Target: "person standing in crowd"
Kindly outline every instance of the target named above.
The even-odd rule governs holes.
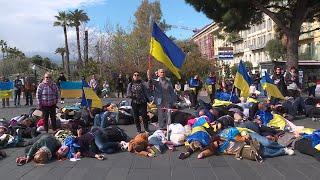
[[[287,86],[288,96],[293,97],[295,98],[300,97],[300,91],[301,91],[299,87],[300,87],[299,78],[299,76],[296,68],[295,67],[291,67],[289,73],[286,74],[285,78],[285,82]]]
[[[67,81],[65,75],[64,77],[64,73],[62,72],[61,72],[57,80],[57,85],[60,91],[61,89],[61,82],[63,82]],[[59,103],[64,104],[64,98],[61,97],[61,102]]]
[[[210,72],[208,78],[206,79],[206,83],[208,92],[210,99],[211,102],[213,102],[215,98],[215,90],[216,92],[215,86],[217,81],[216,78],[215,72]]]
[[[103,84],[102,94],[102,98],[106,98],[109,97],[110,90],[110,86],[107,80],[105,80]]]
[[[147,75],[149,83],[153,85],[154,89],[154,103],[156,104],[158,112],[158,117],[159,129],[166,129],[167,121],[167,117],[168,119],[167,112],[166,114],[168,108],[172,108],[174,104],[176,101],[176,95],[175,95],[173,86],[169,79],[169,78],[166,77],[164,69],[159,69],[158,72],[158,76],[159,76],[156,80],[152,79],[149,69],[147,72]]]
[[[33,104],[33,99],[32,94],[35,88],[35,84],[33,82],[32,84],[31,78],[27,76],[28,77],[25,77],[24,87],[24,91],[26,102],[25,106],[29,106],[28,105],[32,106]]]
[[[316,76],[311,77],[310,75],[308,78],[307,89],[308,87],[308,96],[312,96],[315,97],[316,82]]]
[[[129,83],[127,90],[127,97],[132,99],[131,100],[131,104],[133,112],[133,115],[137,130],[138,133],[141,133],[141,128],[139,116],[141,116],[143,121],[145,131],[149,132],[148,124],[147,109],[147,103],[149,98],[147,88],[145,84],[141,79],[140,74],[139,72],[135,71],[133,74],[132,82]]]
[[[125,81],[123,77],[122,78],[122,74],[119,74],[119,75],[116,81],[117,97],[120,98],[120,94],[121,92],[121,97],[124,98],[124,93]]]
[[[186,81],[184,85],[184,92],[187,93],[188,93],[190,89],[188,81]]]
[[[272,81],[273,79],[274,83],[278,88],[284,97],[285,96],[287,95],[285,83],[284,77],[282,73],[281,67],[275,67],[273,76],[272,77]]]
[[[46,132],[48,132],[49,128],[48,122],[49,120],[49,116],[50,116],[52,128],[54,132],[57,129],[56,124],[56,110],[57,104],[59,97],[59,92],[58,87],[52,80],[52,74],[48,72],[46,72],[43,80],[39,85],[37,89],[36,95],[38,103],[39,108],[43,113],[43,115],[45,123],[44,127]]]
[[[23,84],[21,80],[20,81],[20,77],[18,74],[16,78],[14,81],[14,105],[16,106],[20,106],[20,98],[23,86]]]
[[[181,85],[179,81],[177,81],[177,83],[175,85],[175,89],[174,89],[176,94],[179,95],[180,95],[181,89]]]
[[[6,105],[8,108],[10,104],[9,103],[9,98],[2,98],[2,106],[4,109]],[[6,78],[4,77],[6,76],[1,76],[0,78],[0,82],[7,82],[10,81]]]
[[[190,91],[190,100],[192,104],[192,107],[196,107],[197,106],[197,102],[198,94],[202,87],[202,82],[199,77],[200,76],[196,75],[192,78],[191,77],[189,84],[191,93]]]
[[[92,77],[89,83],[89,85],[93,90],[97,95],[98,85],[98,80],[97,80],[95,75],[92,75]]]

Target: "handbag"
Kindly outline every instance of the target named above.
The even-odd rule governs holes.
[[[260,146],[261,146],[259,142],[255,140],[250,140],[248,144],[243,144],[243,145],[238,151],[235,156],[237,160],[246,159],[256,161],[260,163],[264,162],[263,161],[263,157],[262,159],[260,151]]]

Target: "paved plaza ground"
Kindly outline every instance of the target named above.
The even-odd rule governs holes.
[[[271,180],[286,179],[294,180],[311,179],[318,180],[320,177],[320,162],[318,162],[311,157],[296,152],[295,156],[285,156],[267,159],[262,164],[252,161],[244,160],[238,161],[232,156],[214,156],[200,160],[196,159],[196,154],[184,161],[177,158],[183,147],[179,147],[175,152],[168,151],[163,154],[159,154],[154,158],[148,158],[142,157],[126,152],[122,152],[105,156],[107,160],[99,161],[95,159],[85,158],[78,162],[62,161],[53,161],[44,165],[37,165],[33,162],[20,167],[16,166],[15,159],[18,155],[23,155],[24,148],[20,148],[6,149],[8,157],[0,161],[0,180],[22,179],[35,180],[39,179],[48,180],[54,179],[91,180],[99,179],[110,180],[122,180],[126,179],[131,180],[166,180],[170,179],[179,180],[223,180],[250,179],[254,180],[259,179]],[[28,112],[29,107],[12,108],[0,109],[0,117],[8,118]],[[302,125],[315,128],[320,128],[320,122],[312,122],[311,119],[302,118],[293,122],[298,125]],[[135,135],[135,127],[131,125],[129,126],[121,126],[131,137]],[[110,99],[104,101],[120,101],[118,100]],[[69,104],[75,101],[68,101]]]

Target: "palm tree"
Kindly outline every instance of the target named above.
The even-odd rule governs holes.
[[[82,66],[82,62],[80,46],[79,28],[79,25],[80,27],[81,23],[85,23],[90,20],[87,14],[87,13],[82,10],[77,9],[73,11],[70,11],[69,18],[70,16],[70,22],[71,20],[70,26],[72,26],[76,28],[77,40],[78,58],[78,63],[80,67]]]
[[[69,24],[69,18],[68,14],[64,11],[60,11],[56,17],[55,15],[56,20],[53,25],[55,26],[59,26],[63,27],[65,40],[65,47],[66,59],[65,63],[67,76],[71,75],[70,74],[69,59],[69,50],[68,46],[67,31],[67,27]]]
[[[58,48],[57,48],[55,52],[56,54],[60,54],[62,59],[62,65],[64,72],[65,70],[65,65],[64,60],[65,62],[64,57],[66,50],[65,52],[65,48],[60,48],[62,47]]]

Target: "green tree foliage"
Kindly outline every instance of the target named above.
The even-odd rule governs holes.
[[[279,39],[271,39],[273,40],[269,40],[266,45],[266,50],[268,53],[272,61],[273,60],[279,60],[281,58],[283,59],[285,52],[285,47],[284,47]]]
[[[251,24],[256,24],[262,22],[263,13],[270,17],[276,24],[287,39],[286,45],[287,53],[286,51],[287,67],[288,69],[292,66],[298,67],[298,42],[300,34],[307,32],[305,32],[301,32],[302,23],[307,22],[313,22],[320,19],[320,0],[184,0],[193,6],[196,10],[204,13],[207,17],[212,19],[223,27],[225,27],[225,31],[230,32],[248,29]]]
[[[30,61],[34,64],[41,66],[48,69],[58,69],[58,65],[54,63],[47,57],[44,58],[39,55],[34,55],[34,56],[30,58]]]
[[[186,54],[186,59],[184,64],[183,65],[181,72],[180,72],[183,79],[187,79],[187,80],[191,77],[197,74],[201,77],[205,77],[208,73],[213,67],[213,65],[211,61],[205,58],[202,58],[198,47],[193,41],[185,40],[183,41],[178,41],[177,43],[183,50]]]

